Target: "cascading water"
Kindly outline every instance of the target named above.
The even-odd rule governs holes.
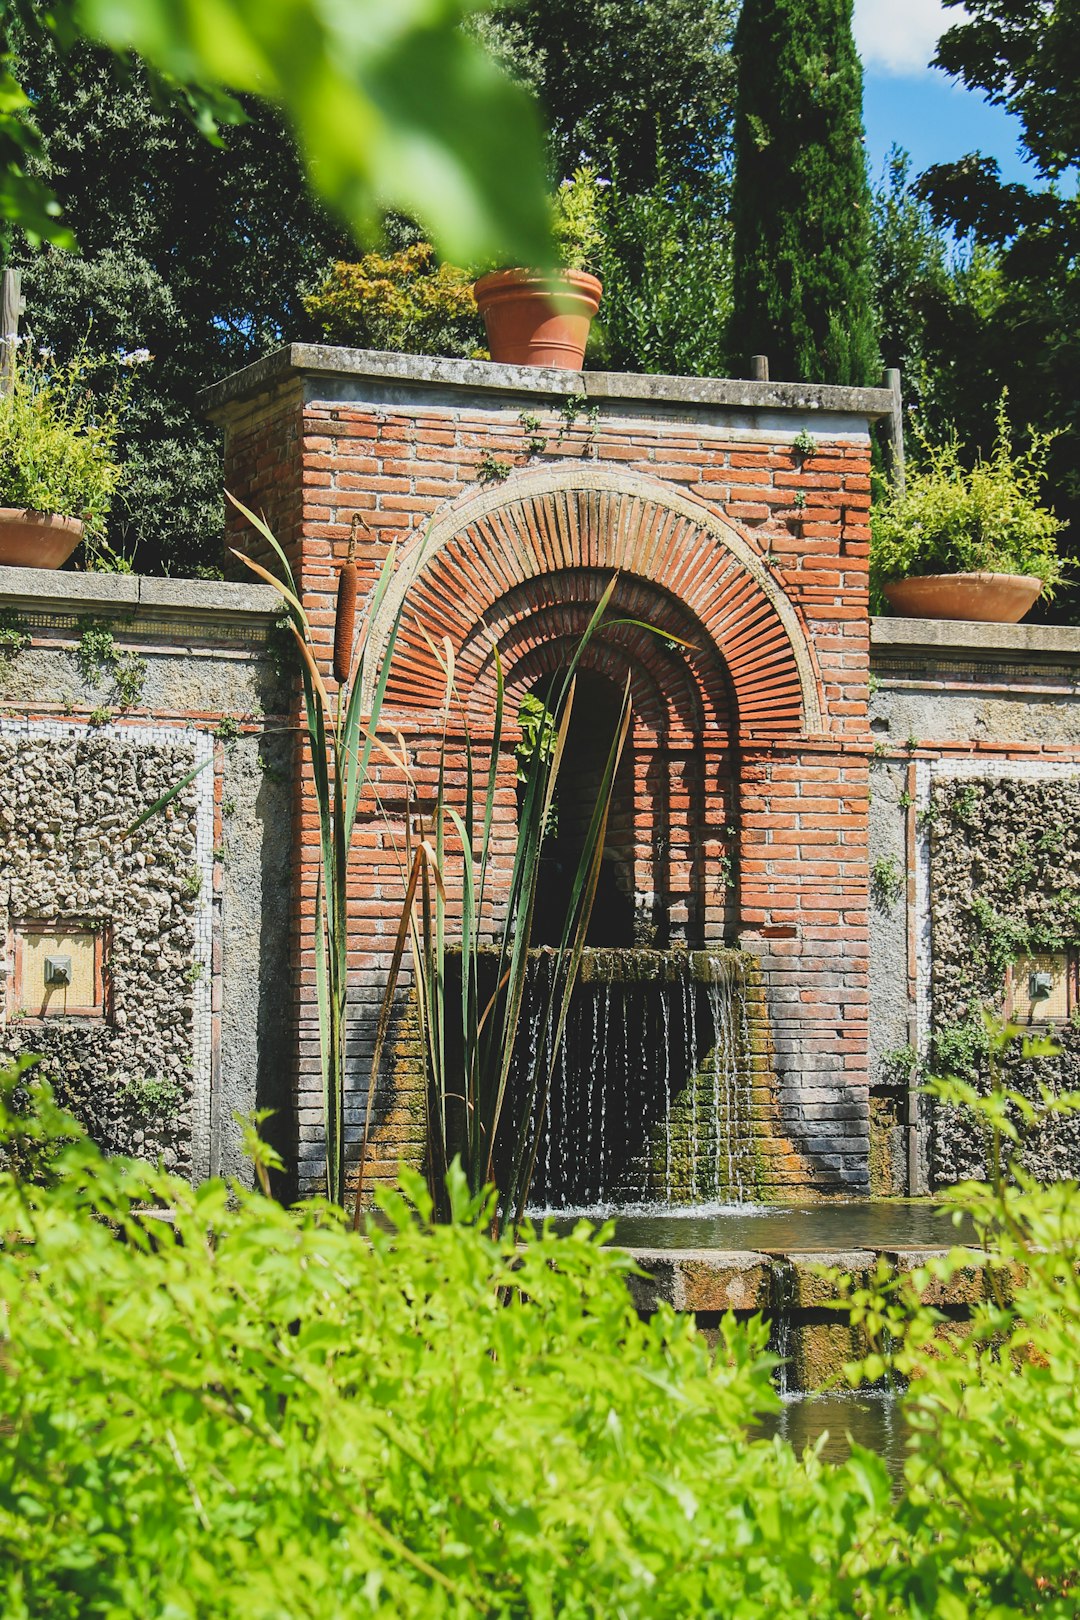
[[[747,1201],[758,1194],[758,1156],[754,1128],[746,959],[734,951],[591,949],[586,952],[554,1073],[530,1197],[533,1208],[562,1209]],[[554,952],[535,952],[511,1091],[520,1097],[524,1075],[541,1054],[550,1063],[551,1042],[540,1012],[550,989]]]

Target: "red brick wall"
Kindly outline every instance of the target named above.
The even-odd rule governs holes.
[[[436,643],[448,637],[458,663],[458,691],[477,737],[490,727],[494,679],[490,643],[497,638],[507,675],[507,709],[565,658],[606,582],[620,569],[613,611],[655,625],[659,635],[622,625],[598,638],[587,666],[620,686],[629,672],[635,708],[631,753],[637,788],[632,850],[640,913],[676,940],[740,943],[761,959],[770,1007],[782,1124],[822,1190],[865,1187],[867,1154],[867,735],[869,439],[826,435],[804,461],[789,446],[803,419],[764,443],[713,422],[682,422],[661,402],[653,412],[618,408],[568,426],[565,411],[536,409],[547,448],[529,459],[517,403],[432,403],[419,383],[408,405],[309,403],[300,414],[295,386],[234,425],[226,455],[230,487],[275,522],[300,572],[324,667],[329,669],[335,584],[355,513],[363,518],[359,561],[369,591],[392,545],[402,568],[414,566],[429,522],[438,545],[411,590],[385,713],[406,739],[421,794],[433,791],[443,679],[415,617]],[[372,806],[357,835],[350,900],[359,1008],[377,1005],[402,893],[392,828],[401,788],[381,766],[389,823]],[[309,779],[302,779],[297,806],[303,849],[297,889],[300,1123],[303,1150],[317,1175],[321,1135],[311,930],[317,848]],[[419,1152],[422,1124],[416,1098],[389,1103],[380,1125],[380,1174],[403,1152]],[[508,859],[514,830],[513,729],[502,758],[500,848]],[[365,1090],[372,1021],[356,1019],[356,1071]]]

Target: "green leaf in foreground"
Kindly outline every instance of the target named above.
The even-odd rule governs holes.
[[[531,103],[461,24],[481,7],[476,0],[350,0],[347,4],[318,5],[309,0],[164,0],[77,0],[73,15],[88,34],[118,51],[135,50],[157,70],[181,83],[254,93],[280,104],[294,127],[314,188],[362,233],[390,203],[423,220],[446,254],[464,263],[496,257],[529,263],[550,261],[551,249],[539,132]]]

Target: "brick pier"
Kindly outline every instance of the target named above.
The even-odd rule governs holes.
[[[868,1189],[868,525],[871,423],[891,409],[888,391],[539,370],[292,345],[207,391],[207,405],[226,430],[226,488],[266,516],[290,556],[329,672],[334,594],[354,514],[362,516],[360,562],[368,594],[392,545],[406,611],[383,716],[404,738],[420,796],[434,792],[444,683],[422,629],[454,650],[459,698],[480,751],[491,734],[497,645],[507,679],[507,713],[566,661],[606,584],[617,575],[612,617],[651,625],[612,624],[589,648],[583,673],[597,699],[630,681],[634,714],[623,806],[613,829],[612,858],[638,943],[738,946],[758,959],[770,1019],[774,1105],[789,1160],[785,1181],[811,1194]],[[355,997],[353,1130],[360,1120],[373,1023],[399,915],[402,881],[394,843],[403,799],[390,767],[380,767],[380,808],[372,800],[358,825],[350,900]],[[301,771],[295,792],[294,1007],[296,1097],[302,1186],[316,1184],[322,1160],[312,933],[318,837],[309,777]],[[401,1094],[384,1098],[378,1135],[379,1174],[421,1150],[422,1100]],[[508,726],[501,753],[497,850],[508,861],[515,829],[514,725]],[[397,600],[394,593],[369,635],[384,641]],[[230,543],[249,548],[256,539],[234,515]]]

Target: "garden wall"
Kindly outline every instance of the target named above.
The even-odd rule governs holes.
[[[1062,1054],[1033,1064],[1008,1059],[1007,1077],[1034,1096],[1041,1080],[1057,1089],[1080,1086],[1080,1005],[1077,994],[1077,959],[1080,948],[1080,629],[1035,625],[1002,626],[875,619],[872,629],[871,729],[875,740],[871,774],[871,1092],[874,1187],[883,1192],[921,1191],[980,1171],[984,1146],[957,1115],[915,1098],[914,1087],[926,1072],[951,1073],[986,1084],[987,1062],[980,1004],[1005,1009],[1037,1035],[1050,1035]],[[1023,1157],[1040,1176],[1080,1175],[1080,1136],[1074,1119],[1060,1118],[1027,1142]],[[1030,999],[1031,973],[1048,974],[1050,994]]]
[[[764,994],[768,1023],[754,1025],[754,1132],[770,1196],[918,1192],[979,1169],[981,1147],[955,1118],[916,1099],[919,1078],[937,1068],[986,1081],[978,1003],[1003,1005],[1063,1048],[1041,1068],[1010,1063],[1017,1084],[1080,1082],[1080,630],[868,620],[866,586],[869,423],[889,396],[781,385],[551,373],[338,351],[290,349],[218,387],[210,401],[227,426],[230,487],[269,514],[299,571],[327,669],[336,579],[355,515],[367,588],[393,543],[412,588],[386,711],[408,751],[415,804],[433,795],[442,722],[442,680],[417,621],[451,645],[480,763],[491,739],[493,645],[507,674],[508,710],[561,662],[612,576],[622,625],[599,639],[587,662],[590,725],[579,751],[590,770],[606,693],[630,678],[636,715],[612,845],[613,880],[626,900],[627,945],[658,951],[742,949]],[[275,1106],[274,1131],[301,1188],[320,1182],[322,1127],[312,949],[316,829],[309,783],[298,766],[296,690],[275,632],[277,597],[263,586],[0,569],[0,1051],[43,1050],[64,1096],[108,1146],[158,1155],[193,1177],[239,1164],[234,1109]],[[405,803],[404,782],[379,765],[380,804],[363,806],[353,859],[349,1126],[353,1145],[362,1121],[374,1022],[403,893],[394,845]],[[376,1173],[423,1154],[424,1095],[406,999],[389,1049],[376,1116]],[[1063,1118],[1026,1145],[1027,1162],[1041,1175],[1080,1174],[1078,1128]],[[508,859],[516,824],[514,725],[499,756],[498,858]],[[170,784],[206,760],[168,813],[133,833],[130,824]],[[45,983],[63,957],[69,982]]]
[[[291,1156],[287,1029],[287,919],[290,902],[291,737],[282,732],[275,593],[266,587],[0,568],[0,1057],[42,1052],[61,1096],[109,1149],[146,1154],[191,1177],[243,1172],[234,1112],[275,1106],[278,1138]],[[140,814],[188,773],[201,766],[178,799],[139,829],[130,830]]]

